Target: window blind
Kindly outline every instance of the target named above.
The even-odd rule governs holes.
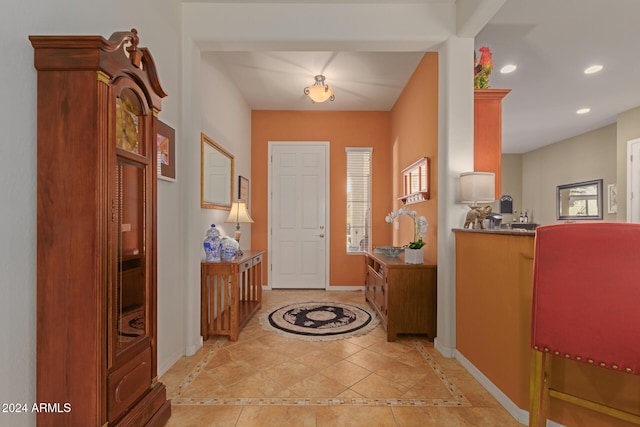
[[[370,201],[371,197],[371,164],[372,148],[364,148],[358,147],[356,148],[346,147],[347,163],[347,189],[346,193],[347,197],[346,202],[347,207],[346,214],[346,231],[347,253],[361,253],[362,251],[370,249],[370,217],[371,205]]]

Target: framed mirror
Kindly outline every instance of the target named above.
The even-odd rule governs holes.
[[[201,135],[201,208],[230,210],[232,203],[233,187],[234,165],[234,156],[219,145],[203,133]]]
[[[603,218],[603,200],[602,196],[603,188],[603,179],[595,180],[557,186],[557,220],[590,220]]]

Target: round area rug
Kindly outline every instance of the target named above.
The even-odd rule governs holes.
[[[321,341],[342,339],[365,334],[375,328],[379,322],[375,314],[370,308],[350,304],[329,302],[307,302],[288,305],[277,309],[260,318],[260,323],[263,329],[277,332],[284,336],[310,341]]]

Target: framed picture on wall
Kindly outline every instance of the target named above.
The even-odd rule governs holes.
[[[242,176],[239,176],[238,187],[238,200],[244,202],[245,202],[248,208],[249,192],[249,179]]]
[[[176,181],[176,168],[175,145],[175,130],[166,124],[159,120],[157,120],[157,176],[161,179],[171,181]]]
[[[616,184],[609,184],[608,187],[608,213],[613,214],[613,213],[617,213],[617,188]]]

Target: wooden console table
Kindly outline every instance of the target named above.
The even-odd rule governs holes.
[[[264,251],[245,251],[243,255],[231,261],[213,262],[201,262],[201,334],[204,340],[208,339],[209,335],[228,335],[231,341],[237,341],[240,330],[261,305],[263,276],[262,262]]]
[[[395,341],[398,334],[427,334],[431,339],[435,338],[436,330],[437,277],[437,265],[428,263],[422,264],[405,264],[403,254],[396,258],[392,258],[381,254],[365,253],[366,267],[365,299],[375,308],[387,332],[387,341]]]

